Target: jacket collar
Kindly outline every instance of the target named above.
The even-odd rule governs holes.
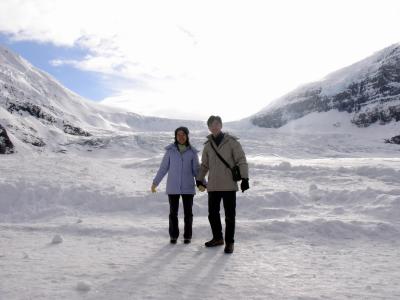
[[[229,141],[231,139],[238,140],[238,138],[232,135],[227,132],[224,132],[224,137],[223,139],[218,147],[219,147],[223,145]],[[209,134],[207,137],[207,141],[203,144],[208,144],[206,143],[211,142],[216,146],[215,142],[213,141],[212,134]]]
[[[179,152],[179,151],[175,143],[171,143],[171,144],[165,147],[165,150],[175,150]],[[199,152],[196,148],[191,145],[189,145],[183,153],[189,150],[191,150],[195,153],[198,153]]]

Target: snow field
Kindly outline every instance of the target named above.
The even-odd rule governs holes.
[[[223,254],[223,248],[206,249],[203,244],[211,235],[207,218],[207,197],[205,193],[196,194],[194,206],[194,235],[191,245],[170,245],[168,234],[168,204],[163,182],[156,194],[150,194],[149,189],[161,159],[167,136],[160,132],[159,143],[145,134],[140,138],[143,142],[136,152],[118,146],[87,152],[70,147],[66,154],[49,152],[1,156],[0,200],[0,299],[279,299],[396,299],[400,297],[399,247],[400,227],[398,216],[400,211],[400,161],[397,148],[390,146],[383,151],[376,140],[355,139],[346,134],[290,135],[267,131],[249,134],[239,133],[250,163],[250,191],[237,194],[237,226],[235,252],[230,256]],[[202,136],[194,134],[192,141],[200,151]],[[339,146],[328,147],[337,139],[344,141]],[[63,242],[52,243],[57,234]],[[182,206],[179,219],[183,231]],[[125,144],[126,137],[119,140]]]

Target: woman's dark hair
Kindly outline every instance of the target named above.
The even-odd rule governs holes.
[[[188,146],[190,145],[189,140],[189,129],[186,127],[182,126],[175,129],[175,144],[178,144],[177,138],[177,134],[179,131],[183,131],[185,134],[187,138],[186,145],[187,146]]]
[[[207,125],[209,128],[211,124],[215,121],[219,122],[222,126],[222,121],[220,116],[216,116],[212,115],[208,118],[207,123]]]

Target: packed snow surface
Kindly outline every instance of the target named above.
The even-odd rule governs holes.
[[[207,193],[195,195],[193,241],[187,245],[180,240],[176,245],[169,244],[168,227],[169,204],[165,192],[165,178],[155,195],[149,189],[164,152],[163,148],[172,141],[172,132],[137,132],[113,137],[113,144],[103,148],[66,146],[65,153],[26,151],[0,157],[0,299],[400,299],[400,146],[383,143],[383,139],[398,134],[399,126],[349,130],[341,123],[330,124],[330,130],[311,127],[303,120],[279,130],[257,129],[231,130],[238,136],[247,154],[250,170],[250,190],[237,194],[237,222],[235,252],[230,255],[224,254],[222,247],[208,249],[203,245],[211,236],[207,215]],[[192,131],[190,138],[197,149],[202,150],[207,131]],[[180,225],[182,234],[183,217],[180,207]]]

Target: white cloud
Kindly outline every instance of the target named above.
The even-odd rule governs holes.
[[[269,102],[303,83],[321,78],[330,72],[350,64],[400,40],[400,3],[395,0],[368,1],[356,0],[340,0],[332,1],[306,0],[258,1],[254,0],[230,1],[178,1],[70,0],[38,0],[14,1],[2,0],[0,4],[0,31],[13,34],[15,39],[28,39],[68,46],[88,48],[91,54],[81,60],[53,60],[53,65],[67,64],[83,70],[99,72],[113,78],[124,78],[133,85],[115,83],[115,94],[104,101],[144,114],[160,114],[165,116],[200,117],[214,113],[221,114],[227,120],[237,119],[255,113]]]

